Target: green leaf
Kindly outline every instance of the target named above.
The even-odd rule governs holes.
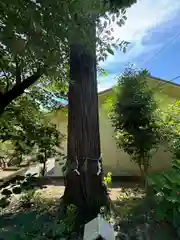
[[[102,27],[106,28],[108,24],[107,25],[107,21],[104,21],[104,26]]]
[[[127,48],[125,47],[123,47],[123,53],[126,53]]]
[[[114,51],[110,48],[108,48],[107,51],[109,54],[114,55]]]
[[[180,160],[177,160],[177,162],[180,168]]]
[[[167,201],[174,203],[179,202],[180,202],[179,199],[174,196],[175,197],[171,196],[167,196],[169,197],[166,197]]]
[[[116,18],[119,18],[120,14],[120,12],[119,10],[116,14]]]
[[[121,9],[121,14],[124,14],[122,15],[126,14],[126,9],[124,8]]]
[[[126,20],[127,20],[127,18],[124,14],[123,19]]]
[[[113,13],[112,17],[112,21],[115,22],[115,15]]]
[[[122,26],[121,22],[118,21],[117,24],[120,28]]]
[[[125,23],[124,19],[120,19],[120,24],[122,25],[126,24]]]
[[[103,71],[101,74],[102,77],[104,77],[108,76],[108,72],[107,71]]]

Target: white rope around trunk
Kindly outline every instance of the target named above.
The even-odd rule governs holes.
[[[101,156],[97,159],[92,158],[88,157],[85,158],[87,159],[85,159],[83,167],[85,167],[85,171],[87,171],[87,162],[88,160],[93,161],[97,161],[97,167],[98,165],[97,173],[98,177],[101,173],[102,171],[102,166],[101,162],[102,158],[102,153]],[[79,165],[79,162],[77,156],[76,159],[76,168],[72,170],[78,174],[76,175],[80,175],[80,173],[78,169]]]

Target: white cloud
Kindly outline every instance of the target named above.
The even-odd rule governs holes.
[[[126,63],[133,60],[142,54],[151,52],[161,47],[161,44],[151,44],[150,42],[145,44],[144,41],[145,37],[147,41],[149,34],[151,38],[150,30],[158,28],[162,25],[161,31],[166,31],[165,27],[165,23],[166,23],[174,19],[180,9],[180,0],[173,0],[175,1],[169,0],[140,0],[127,10],[127,20],[124,26],[120,28],[116,25],[114,25],[114,37],[131,42],[132,46],[129,51],[125,54],[118,57],[119,53],[118,50],[114,56],[109,56],[105,62],[101,63],[101,66],[105,68],[109,66],[109,64],[118,63]],[[172,21],[174,25],[178,23]]]
[[[172,0],[158,0],[154,1],[150,0],[140,0],[130,8],[127,11],[127,19],[126,23],[123,27],[119,28],[117,25],[114,27],[115,31],[115,35],[118,37],[131,42],[140,41],[148,34],[148,30],[153,28],[163,23],[173,19],[175,15],[178,11],[180,8],[180,1],[178,0],[174,0],[172,3]]]
[[[137,4],[135,4],[127,10],[127,20],[124,26],[120,28],[116,25],[113,26],[114,30],[114,34],[115,38],[120,38],[121,40],[125,40],[131,42],[131,46],[125,54],[123,54],[119,51],[116,51],[114,56],[109,55],[105,62],[100,63],[101,67],[107,70],[110,70],[110,74],[105,78],[99,77],[98,80],[98,90],[101,91],[111,87],[116,84],[116,78],[122,68],[129,62],[136,62],[138,58],[143,55],[147,59],[151,58],[158,49],[160,49],[163,44],[166,43],[166,39],[161,43],[156,44],[154,40],[153,33],[157,33],[163,34],[167,32],[168,28],[173,27],[178,27],[179,21],[175,18],[178,14],[180,10],[180,0],[139,0]]]

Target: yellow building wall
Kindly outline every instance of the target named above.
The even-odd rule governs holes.
[[[114,134],[113,129],[110,122],[107,117],[107,115],[102,106],[99,109],[100,128],[101,146],[101,152],[102,152],[104,172],[112,172],[113,176],[133,175],[135,176],[140,174],[139,170],[136,164],[132,162],[130,156],[123,151],[124,150],[119,150],[116,146],[116,142],[114,138]],[[167,169],[171,164],[171,158],[172,160],[171,154],[166,151],[162,146],[154,155],[152,159],[152,164],[151,171],[155,172],[156,171],[161,171]],[[57,114],[53,121],[57,126],[60,132],[67,136],[67,117],[62,117],[61,114]],[[62,176],[62,167],[59,163],[55,163],[55,167],[54,174],[56,176]],[[67,140],[66,138],[62,145],[64,150],[64,154],[67,154]]]
[[[125,175],[136,176],[140,175],[139,169],[136,164],[132,162],[130,156],[123,151],[124,150],[119,150],[116,146],[116,142],[114,138],[114,132],[110,122],[108,118],[106,102],[106,98],[112,95],[112,89],[106,92],[99,95],[99,112],[100,126],[101,148],[103,160],[104,173],[112,172],[113,176],[121,176]],[[161,146],[157,152],[153,155],[151,163],[151,167],[150,172],[156,172],[165,170],[171,166],[171,162],[172,158],[171,153],[167,152],[166,147]],[[177,99],[180,92],[180,88],[171,84],[168,87],[168,83],[167,85],[160,89],[158,84],[158,93],[156,96],[160,103],[161,107],[166,107],[168,103],[173,103]],[[67,136],[67,110],[60,110],[53,114],[52,121],[56,124],[61,133],[65,134]],[[57,163],[55,163],[55,169],[54,176],[62,176],[61,166]],[[63,142],[64,151],[65,155],[67,152],[67,140]],[[156,83],[159,84],[159,82]]]
[[[111,171],[113,175],[114,176],[131,175],[135,176],[140,174],[139,170],[136,164],[132,162],[130,156],[124,152],[124,151],[117,148],[116,146],[116,142],[114,138],[114,134],[113,129],[102,108],[101,107],[99,111],[100,113],[100,126],[101,144],[101,148],[103,156],[103,164],[105,172]],[[171,165],[171,161],[172,157],[170,153],[166,151],[166,149],[162,147],[160,147],[158,151],[154,154],[151,163],[151,167],[150,171],[156,172],[158,171],[162,171],[170,167]]]

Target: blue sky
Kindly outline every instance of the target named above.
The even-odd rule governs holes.
[[[108,77],[98,77],[98,90],[101,91],[111,87],[116,84],[116,77],[121,74],[128,63],[134,64],[136,68],[147,68],[153,76],[168,80],[180,75],[180,0],[139,0],[137,4],[134,4],[131,8],[127,10],[127,20],[125,25],[121,28],[116,25],[113,26],[114,30],[114,37],[131,42],[130,43],[125,54],[120,51],[116,51],[114,57],[113,55],[109,56],[106,61],[99,63],[108,73]],[[175,81],[180,84],[180,78]],[[157,54],[160,50],[161,52]]]

